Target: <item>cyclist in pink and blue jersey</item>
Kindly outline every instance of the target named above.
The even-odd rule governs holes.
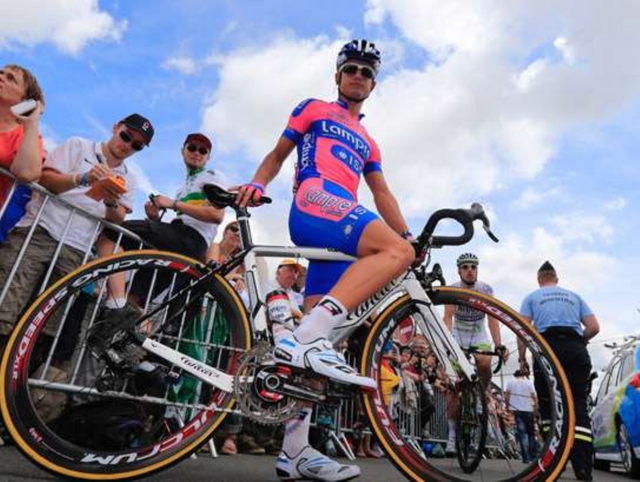
[[[305,307],[315,306],[303,319],[292,335],[281,340],[274,349],[274,358],[277,363],[311,370],[339,382],[359,385],[367,389],[377,389],[376,380],[358,374],[334,349],[328,338],[333,328],[340,325],[351,311],[411,265],[415,257],[414,249],[408,241],[412,238],[400,209],[384,178],[379,149],[360,122],[362,105],[376,85],[376,76],[381,63],[380,53],[373,43],[366,40],[353,40],[343,46],[338,55],[335,78],[339,94],[336,102],[308,99],[299,104],[292,113],[286,128],[275,147],[265,158],[254,175],[252,182],[239,188],[238,203],[243,206],[258,202],[268,183],[274,179],[286,158],[296,147],[298,156],[294,191],[296,196],[290,210],[289,225],[291,238],[296,245],[333,248],[357,257],[354,263],[310,261],[305,289]],[[304,478],[327,481],[347,480],[359,476],[359,467],[342,465],[330,460],[307,445],[310,409],[305,407],[300,416],[287,422],[282,452],[275,467],[281,478],[289,480]],[[362,174],[367,182],[382,220],[377,215],[358,203],[357,190]]]

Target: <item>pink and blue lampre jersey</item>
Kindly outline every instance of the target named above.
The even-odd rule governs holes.
[[[350,193],[356,201],[360,175],[381,170],[381,158],[378,146],[360,123],[360,119],[350,115],[347,104],[341,100],[330,102],[313,99],[307,99],[299,104],[292,113],[283,135],[297,145],[298,157],[296,169],[296,187],[309,178],[320,178],[337,184]]]

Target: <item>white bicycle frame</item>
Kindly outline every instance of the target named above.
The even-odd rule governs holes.
[[[334,345],[350,336],[375,311],[379,312],[392,301],[402,295],[408,294],[420,311],[421,317],[416,317],[416,328],[425,335],[436,353],[447,354],[439,359],[449,376],[460,373],[471,381],[475,370],[435,309],[433,304],[412,271],[408,271],[392,281],[350,313],[342,324],[333,329],[330,338]],[[245,274],[245,283],[249,297],[249,316],[254,334],[267,330],[267,319],[265,298],[262,292],[263,281],[257,263],[257,258],[267,257],[335,261],[355,261],[354,257],[329,249],[317,248],[251,245],[250,232],[247,216],[239,216],[238,220],[242,228],[246,228],[246,239],[241,240],[248,249],[244,258]],[[166,360],[202,381],[228,393],[233,392],[234,376],[219,370],[154,340],[147,338],[142,345],[144,349]]]

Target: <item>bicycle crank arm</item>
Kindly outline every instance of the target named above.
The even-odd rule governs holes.
[[[173,364],[178,368],[219,389],[229,393],[233,393],[233,376],[227,374],[195,359],[175,350],[153,340],[147,337],[141,345],[146,350]]]
[[[282,386],[273,391],[277,392],[276,393],[294,398],[300,400],[302,400],[314,403],[325,403],[327,398],[325,394],[320,394],[314,391],[305,389],[295,385],[285,382]]]

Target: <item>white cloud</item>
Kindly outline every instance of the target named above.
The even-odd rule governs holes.
[[[107,12],[100,10],[97,0],[28,0],[24,2],[0,2],[0,50],[19,45],[32,46],[41,43],[50,42],[54,44],[61,50],[70,54],[77,54],[90,42],[98,40],[106,40],[119,41],[128,24],[126,20],[117,21]]]
[[[575,60],[575,55],[574,50],[568,40],[564,37],[559,37],[554,40],[554,45],[561,54],[565,62],[569,63],[573,63]]]
[[[627,203],[626,199],[622,197],[618,197],[609,201],[604,204],[604,208],[607,210],[618,210],[622,209],[626,207]]]
[[[558,229],[563,239],[569,241],[575,241],[579,240],[594,243],[612,240],[614,230],[604,216],[596,215],[587,215],[580,213],[572,213],[571,215],[563,216],[553,216],[549,222]]]
[[[166,59],[161,65],[163,69],[170,70],[174,70],[184,75],[194,75],[197,71],[197,66],[195,62],[191,57],[185,56],[174,56]]]
[[[544,190],[534,187],[529,187],[513,202],[513,206],[518,209],[524,210],[528,210],[545,202],[552,200],[562,193],[561,189],[558,187],[554,187]]]

